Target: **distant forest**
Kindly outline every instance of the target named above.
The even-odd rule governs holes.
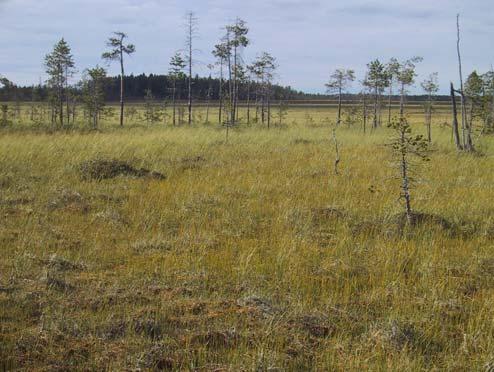
[[[149,89],[157,100],[171,99],[173,81],[168,75],[140,74],[124,76],[124,85],[127,101],[143,101]],[[35,86],[13,86],[0,88],[0,101],[32,101],[47,100],[50,88],[43,84]],[[196,76],[192,80],[192,89],[194,101],[207,101],[209,92],[209,99],[215,101],[219,100],[220,79]],[[317,94],[306,93],[296,90],[289,86],[282,86],[274,84],[272,88],[274,100],[292,101],[299,100],[317,100],[336,99],[337,95]],[[105,92],[105,98],[107,102],[118,102],[120,95],[120,76],[106,77]],[[240,84],[239,95],[239,100],[246,100],[250,89],[250,99],[255,99],[256,83],[252,82],[250,88],[245,84]],[[187,100],[187,79],[185,78],[177,83],[177,99]],[[428,99],[426,95],[407,96],[407,101],[424,101]],[[343,100],[357,100],[357,94],[343,94]],[[437,101],[450,100],[449,96],[435,96]],[[77,91],[78,86],[71,88]],[[398,100],[399,96],[394,97]]]
[[[149,89],[156,100],[160,100],[171,99],[173,86],[173,82],[172,78],[166,75],[144,74],[138,75],[130,75],[124,77],[124,84],[126,99],[128,101],[142,101],[146,95]],[[15,86],[7,87],[0,88],[0,101],[26,101],[37,100],[44,100],[48,98],[50,88],[45,85],[40,85],[31,87],[24,86],[20,87]],[[193,99],[201,101],[206,101],[209,95],[209,100],[219,100],[220,79],[200,77],[196,75],[192,80],[192,85]],[[285,87],[278,85],[272,85],[273,97],[278,100],[292,100],[314,98],[319,98],[324,96],[307,94],[295,90],[290,87]],[[114,77],[107,77],[104,86],[106,102],[119,101],[120,97],[120,76]],[[185,77],[177,82],[177,99],[187,99],[187,78]],[[239,97],[242,100],[247,99],[247,93],[250,89],[252,99],[256,87],[256,83],[252,82],[250,88],[245,84],[240,84]],[[71,88],[77,91],[78,87],[76,86]]]

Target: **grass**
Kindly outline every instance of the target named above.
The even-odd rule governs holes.
[[[8,369],[43,370],[130,370],[139,369],[236,371],[301,370],[481,370],[494,363],[494,269],[492,188],[494,184],[493,140],[489,137],[480,138],[483,156],[457,154],[451,142],[450,131],[435,122],[432,162],[423,168],[413,196],[413,207],[421,212],[439,215],[456,226],[453,232],[431,224],[397,234],[392,217],[402,211],[398,185],[385,146],[389,133],[385,127],[364,135],[358,126],[338,129],[342,160],[339,177],[332,173],[334,150],[330,131],[324,119],[335,111],[291,109],[286,126],[268,130],[257,125],[232,130],[226,143],[224,130],[214,125],[189,127],[137,126],[121,129],[105,127],[99,132],[52,133],[8,130],[0,136],[0,211],[3,217],[0,227],[0,359]],[[97,180],[81,179],[81,164],[97,159],[116,159],[166,175],[166,180],[132,177]],[[424,130],[418,115],[411,118],[417,132]],[[306,123],[306,112],[314,119]]]

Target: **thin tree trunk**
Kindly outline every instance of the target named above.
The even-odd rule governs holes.
[[[382,107],[382,95],[380,91],[378,94],[378,126],[381,127],[382,125],[382,113],[381,115]]]
[[[172,117],[173,126],[176,126],[176,80],[175,78],[173,82],[172,99],[173,110],[172,114],[173,118]]]
[[[337,175],[339,174],[338,170],[338,166],[340,162],[339,144],[338,143],[336,135],[336,128],[333,128],[332,133],[333,131],[333,139],[335,147],[335,153],[336,155],[334,163],[334,171],[335,175]]]
[[[408,171],[406,155],[405,151],[402,151],[401,158],[402,187],[403,197],[405,200],[406,214],[408,222],[411,224],[412,220],[412,213],[410,195],[409,184]],[[405,142],[405,137],[404,139],[405,134],[402,129],[401,136],[401,141],[403,145]]]
[[[222,122],[222,118],[223,100],[223,61],[221,61],[220,64],[220,76],[219,95],[219,110],[218,121],[221,126]]]
[[[59,102],[59,113],[60,127],[62,127],[63,129],[64,123],[63,104],[63,78],[61,75],[60,79],[59,88],[59,98],[58,96]]]
[[[237,53],[237,48],[235,45],[234,50],[234,55],[233,76],[233,84],[232,89],[233,95],[232,99],[231,118],[231,122],[233,126],[235,123],[236,116],[237,102]]]
[[[338,107],[337,122],[337,126],[339,126],[341,122],[341,115],[342,97],[342,93],[341,84],[340,84],[338,93]]]
[[[228,55],[228,68],[229,80],[228,84],[229,98],[229,102],[230,108],[229,106],[230,111],[228,114],[230,122],[233,123],[232,119],[233,105],[233,90],[232,73],[233,75],[232,69],[231,56],[231,52],[229,52]],[[228,44],[230,40],[228,34]]]
[[[263,125],[265,122],[265,111],[266,99],[266,95],[264,91],[261,100],[261,121]]]
[[[391,106],[392,108],[392,95],[393,91],[392,82],[390,82],[389,94],[388,99],[388,116],[387,125],[390,125],[391,123],[391,119],[392,111]]]
[[[191,125],[192,123],[192,49],[193,27],[193,22],[192,15],[191,13],[189,20],[189,38],[188,42],[189,50],[189,59],[188,64],[189,69],[188,90],[188,124]]]
[[[453,136],[454,138],[455,144],[458,150],[462,150],[462,144],[460,138],[458,125],[457,110],[457,106],[454,87],[452,82],[450,86],[450,91],[452,103],[452,112],[453,116],[452,125]]]
[[[209,77],[209,82],[207,96],[207,100],[206,117],[206,121],[205,119],[206,125],[209,121],[210,101],[212,87],[211,84],[211,74]]]
[[[494,92],[492,92],[491,105],[491,112],[489,124],[489,131],[491,131],[493,127],[494,121]]]
[[[270,128],[271,116],[271,105],[269,93],[268,91],[267,104],[267,121],[268,129]]]
[[[377,127],[377,114],[378,96],[378,89],[376,85],[374,92],[374,111],[373,124],[373,128],[376,129]]]
[[[363,132],[366,133],[367,115],[367,108],[366,95],[364,92],[363,97]]]
[[[123,50],[121,45],[120,52],[120,62],[121,66],[120,85],[120,126],[123,127],[124,123],[124,67]]]
[[[403,118],[404,116],[404,109],[405,91],[405,87],[403,83],[401,84],[400,99],[400,118]]]
[[[462,126],[463,144],[463,148],[469,151],[474,151],[474,148],[471,133],[471,125],[467,122],[466,101],[464,91],[463,79],[462,70],[462,65],[460,49],[460,34],[459,13],[457,16],[457,50],[459,71],[460,81],[461,109],[462,117]]]
[[[247,124],[250,124],[250,96],[251,82],[249,78],[247,89]]]
[[[209,121],[209,117],[210,105],[210,87],[208,90],[207,100],[206,115],[206,121],[205,119],[206,125]]]
[[[432,113],[432,97],[429,93],[428,105],[427,112],[427,128],[428,142],[431,143],[432,141],[431,131]]]

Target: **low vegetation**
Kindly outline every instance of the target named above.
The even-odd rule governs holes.
[[[401,179],[396,179],[395,156],[385,147],[394,132],[384,127],[364,135],[361,126],[338,125],[338,139],[341,161],[336,175],[333,169],[335,150],[328,119],[335,121],[337,111],[289,109],[285,126],[238,125],[232,128],[227,143],[223,128],[199,125],[172,127],[127,124],[131,129],[118,129],[118,122],[97,132],[67,132],[5,131],[0,139],[0,198],[2,257],[0,264],[0,358],[4,366],[29,370],[204,370],[219,371],[260,370],[483,370],[493,365],[492,331],[494,280],[492,185],[494,181],[492,138],[486,135],[476,142],[483,156],[456,151],[451,141],[451,128],[439,126],[443,119],[439,114],[433,117],[430,163],[422,165],[411,190],[413,214],[406,216],[400,195]],[[407,117],[414,134],[427,134],[421,113]]]

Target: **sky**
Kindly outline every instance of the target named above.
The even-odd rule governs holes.
[[[433,72],[438,72],[442,94],[448,92],[449,81],[458,82],[456,47],[456,14],[460,12],[462,33],[461,47],[465,75],[474,70],[485,73],[494,63],[493,39],[494,35],[494,0],[488,0],[223,0],[0,0],[0,74],[21,85],[29,85],[45,79],[43,63],[44,57],[62,36],[69,42],[79,71],[104,63],[101,59],[107,37],[114,31],[123,31],[129,35],[129,42],[135,43],[137,51],[127,62],[127,73],[167,73],[169,61],[174,52],[183,48],[185,40],[184,15],[192,10],[198,18],[198,33],[195,42],[195,73],[206,76],[208,64],[214,62],[211,51],[223,34],[223,27],[239,17],[246,21],[250,29],[249,35],[251,42],[243,53],[246,62],[252,61],[260,52],[268,51],[278,59],[277,82],[306,92],[325,93],[324,85],[332,71],[338,68],[354,69],[358,79],[362,79],[368,62],[377,58],[384,62],[393,57],[404,60],[413,56],[422,56],[425,60],[417,67],[418,77],[412,93],[421,93],[419,82]],[[109,74],[118,74],[117,66],[109,66]],[[359,89],[356,81],[352,89]]]

